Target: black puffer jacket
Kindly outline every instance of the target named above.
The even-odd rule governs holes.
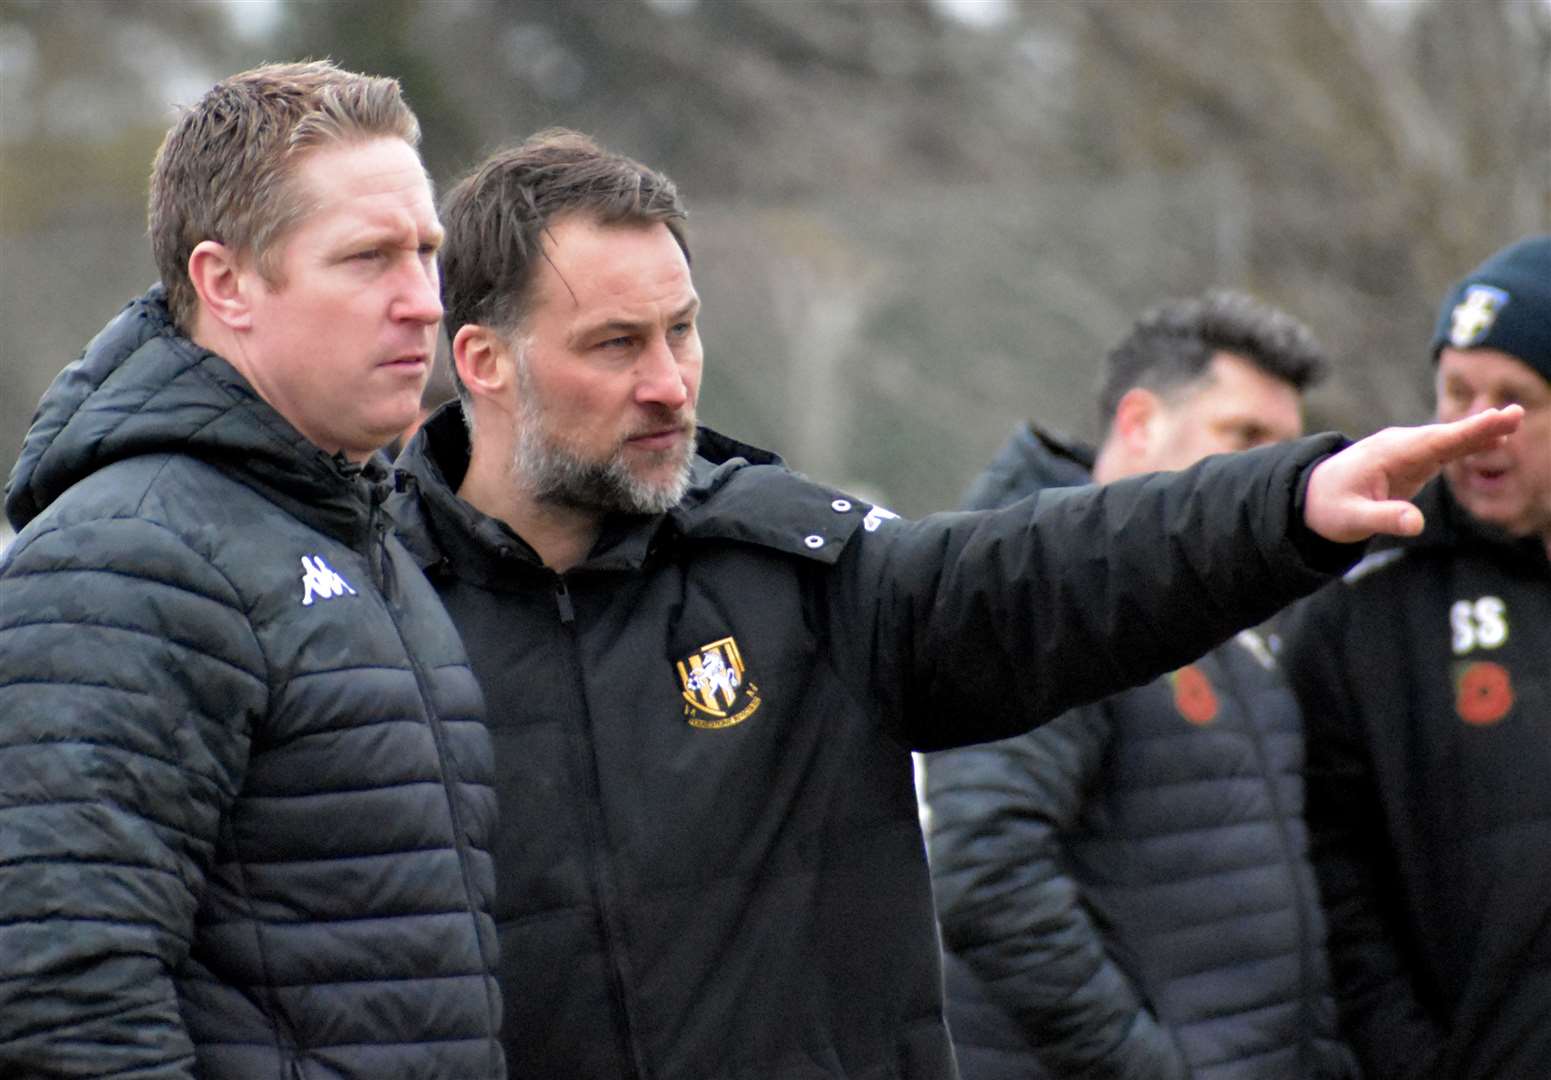
[[[931,864],[944,938],[949,1018],[965,1080],[1028,1080],[1033,1077],[1198,1078],[1202,1080],[1288,1080],[1353,1075],[1351,1055],[1338,1043],[1324,948],[1324,923],[1310,866],[1303,817],[1303,741],[1299,713],[1263,641],[1248,631],[1170,676],[1070,712],[1027,735],[933,755],[927,766]],[[1055,485],[1084,482],[1092,455],[1025,427],[971,490],[985,509]]]
[[[504,819],[497,850],[508,1056],[513,1076],[731,1080],[853,1077],[940,1080],[955,1073],[942,1011],[937,938],[908,752],[997,737],[1178,663],[1320,581],[1288,536],[1295,487],[1305,465],[1332,444],[1319,440],[1221,463],[1172,483],[1140,482],[993,515],[950,515],[908,524],[792,474],[769,455],[702,430],[694,486],[667,516],[611,520],[587,560],[558,576],[511,530],[454,497],[467,466],[467,436],[455,408],[433,417],[401,459],[418,483],[394,510],[462,632],[490,704]],[[1352,553],[1316,543],[1323,555],[1345,564]]]
[[[385,529],[381,465],[361,471],[319,452],[266,405],[227,363],[175,334],[158,291],[126,308],[47,392],[10,482],[7,510],[20,531],[0,564],[0,1075],[405,1080],[501,1077],[489,841],[495,816],[491,753],[477,688],[454,630],[417,567]]]
[[[1551,563],[1540,538],[1514,540],[1476,523],[1450,499],[1445,484],[1437,482],[1417,499],[1429,522],[1421,537],[1377,550],[1346,577],[1295,608],[1288,621],[1286,665],[1309,723],[1309,817],[1315,866],[1329,912],[1332,964],[1345,1027],[1366,1068],[1388,1080],[1540,1080],[1551,1075]]]

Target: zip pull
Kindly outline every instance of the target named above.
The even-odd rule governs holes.
[[[329,459],[341,476],[352,480],[362,475],[366,463],[352,461],[342,449],[333,454]]]
[[[369,511],[367,524],[368,564],[374,583],[380,593],[389,601],[393,600],[390,590],[386,568],[387,556],[386,546],[389,526],[383,506],[390,492],[386,484],[371,483],[368,488]]]
[[[558,578],[555,593],[560,618],[563,624],[569,626],[574,624],[575,618],[574,606],[564,578]]]
[[[384,597],[390,602],[396,599],[391,576],[387,570],[388,554],[387,550],[388,536],[388,522],[380,519],[373,523],[373,535],[371,545],[371,557],[370,562],[377,587]]]

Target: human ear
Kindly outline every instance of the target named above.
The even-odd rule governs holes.
[[[190,254],[187,268],[189,277],[203,308],[213,318],[230,330],[248,330],[252,324],[252,311],[244,280],[245,272],[231,249],[217,241],[207,240],[199,243]]]
[[[1140,387],[1134,387],[1125,393],[1117,404],[1111,429],[1128,454],[1137,459],[1144,459],[1148,456],[1162,412],[1162,402],[1154,392]]]
[[[479,324],[465,324],[454,335],[451,345],[452,359],[459,378],[474,397],[489,397],[500,394],[514,377],[514,365],[510,347],[503,337],[487,327]]]

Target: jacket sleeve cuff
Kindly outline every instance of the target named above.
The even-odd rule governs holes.
[[[1309,528],[1305,520],[1307,491],[1313,471],[1321,463],[1350,445],[1352,441],[1343,436],[1332,433],[1323,437],[1330,440],[1330,449],[1305,465],[1292,490],[1292,504],[1288,528],[1289,538],[1299,555],[1311,569],[1331,575],[1343,573],[1361,559],[1368,549],[1369,540],[1345,543],[1328,540]]]

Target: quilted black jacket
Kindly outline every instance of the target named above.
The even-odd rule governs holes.
[[[928,766],[931,865],[943,929],[950,1023],[966,1080],[1027,1080],[1032,1077],[1195,1078],[1202,1080],[1288,1080],[1351,1076],[1355,1066],[1338,1041],[1324,948],[1324,922],[1309,860],[1303,816],[1303,736],[1299,712],[1261,637],[1248,631],[1173,674],[1070,712],[1025,736],[933,755]],[[1023,427],[976,483],[970,508],[998,506],[1051,486],[1086,482],[1091,455]]]
[[[489,841],[495,814],[491,753],[478,690],[455,632],[419,570],[384,528],[382,467],[353,468],[308,444],[224,362],[175,333],[158,290],[125,309],[47,391],[11,479],[6,509],[20,531],[0,564],[0,1075],[449,1080],[502,1077]]]

